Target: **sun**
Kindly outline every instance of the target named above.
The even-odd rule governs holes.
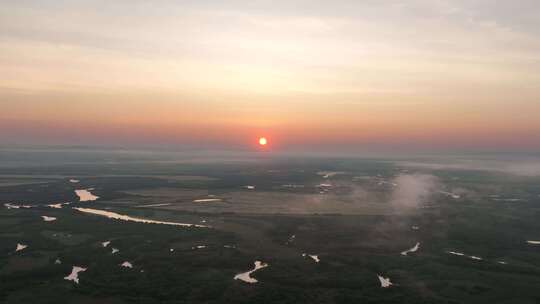
[[[263,146],[267,145],[267,139],[264,137],[260,137],[258,141],[259,143],[259,145]]]

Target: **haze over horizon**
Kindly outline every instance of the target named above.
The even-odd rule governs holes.
[[[43,1],[8,1],[0,7],[0,137],[3,144],[115,145],[136,146],[159,145],[254,149],[258,136],[267,136],[271,151],[302,150],[332,150],[348,152],[362,150],[438,150],[537,151],[540,147],[540,22],[538,1],[518,1],[498,3],[491,1],[369,1],[228,1],[224,3],[208,1]]]

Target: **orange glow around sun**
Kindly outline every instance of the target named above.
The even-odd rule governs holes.
[[[264,137],[260,137],[259,140],[259,145],[264,146],[267,144],[267,139]]]

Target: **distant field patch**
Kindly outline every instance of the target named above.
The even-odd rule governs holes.
[[[185,175],[130,175],[101,175],[95,177],[135,177],[154,178],[163,179],[171,181],[209,181],[218,180],[215,178],[213,178],[205,176]]]
[[[220,204],[179,204],[159,207],[163,209],[196,211],[205,212],[231,212],[251,214],[271,214],[275,213],[290,214],[333,214],[337,213],[370,215],[389,214],[391,210],[389,205],[382,203],[365,201],[344,196],[331,194],[307,194],[275,192],[258,192],[239,191],[235,192],[231,192],[220,195],[224,202]]]
[[[173,188],[156,188],[152,189],[128,190],[122,192],[130,195],[134,195],[152,197],[171,198],[186,199],[190,199],[196,197],[204,196],[208,195],[208,191],[206,190],[193,189]]]

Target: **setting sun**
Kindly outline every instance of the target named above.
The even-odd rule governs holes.
[[[260,137],[259,139],[259,143],[261,146],[265,146],[267,143],[267,139],[264,137]]]

